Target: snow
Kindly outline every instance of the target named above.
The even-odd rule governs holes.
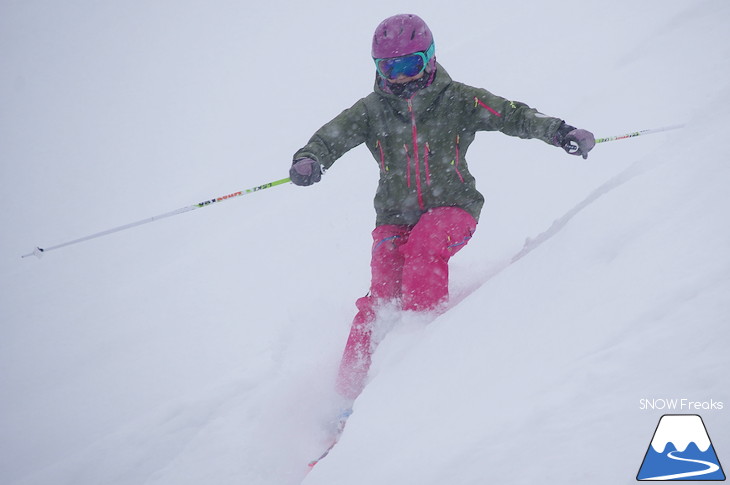
[[[678,451],[684,451],[690,443],[695,443],[701,452],[705,452],[710,447],[711,443],[705,429],[700,417],[696,415],[670,415],[662,417],[651,443],[652,448],[659,453],[663,453],[667,444],[671,442]]]
[[[601,144],[584,161],[539,142],[481,133],[469,152],[470,167],[487,201],[475,238],[452,262],[453,309],[436,319],[404,316],[384,339],[374,357],[370,383],[357,401],[340,444],[308,474],[306,464],[326,446],[326,426],[339,405],[331,387],[357,299],[367,291],[376,166],[362,146],[345,155],[314,187],[280,186],[46,254],[41,260],[19,257],[39,245],[52,245],[285,177],[292,155],[318,127],[372,89],[369,38],[380,19],[414,8],[409,2],[271,2],[254,6],[232,1],[33,2],[0,3],[0,188],[4,198],[0,243],[0,483],[18,485],[238,484],[259,485],[502,483],[632,483],[661,414],[701,414],[721,463],[730,462],[729,387],[730,203],[726,108],[730,103],[730,4],[723,1],[532,2],[492,4],[470,0],[418,6],[436,36],[438,59],[455,79],[522,101],[603,137],[686,122],[685,129]],[[641,398],[724,402],[724,409],[640,409]]]

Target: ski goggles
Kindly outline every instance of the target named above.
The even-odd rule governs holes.
[[[394,80],[401,76],[412,77],[417,75],[424,71],[428,63],[435,53],[435,45],[433,42],[427,51],[421,52],[417,52],[399,57],[389,58],[374,58],[377,71],[382,78]]]

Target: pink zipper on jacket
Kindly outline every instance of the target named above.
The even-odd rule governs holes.
[[[410,188],[411,186],[411,159],[407,144],[404,144],[404,150],[407,163],[406,166],[406,175],[407,187]]]
[[[460,137],[457,133],[456,139],[455,152],[455,162],[454,164],[455,170],[460,179],[463,184],[464,182],[464,178],[463,176],[459,170],[460,154],[460,150],[459,146],[460,142]]]
[[[477,105],[481,106],[486,109],[491,113],[496,116],[501,118],[502,116],[500,113],[493,108],[489,106],[477,97],[474,98],[475,102],[475,108]]]
[[[431,186],[430,175],[430,168],[429,163],[430,147],[427,141],[425,145],[424,158],[424,164],[426,181],[427,185]]]
[[[425,206],[423,198],[420,175],[420,163],[418,141],[418,135],[415,115],[412,103],[413,96],[407,100],[409,112],[411,116],[412,134],[412,139],[414,154],[414,160],[417,193],[419,206],[421,210],[425,210]],[[408,167],[407,173],[408,181],[408,185],[410,188],[410,166],[411,160],[408,156],[408,151],[406,146],[406,151]],[[427,165],[427,155],[426,155],[424,164],[428,183],[430,184],[430,174]]]
[[[385,163],[384,154],[382,144],[379,139],[378,139],[376,143],[376,146],[379,150],[381,168],[383,172],[387,171]]]

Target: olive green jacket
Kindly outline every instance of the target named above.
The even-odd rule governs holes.
[[[544,115],[523,103],[510,101],[484,90],[453,81],[443,67],[437,65],[435,77],[429,86],[416,92],[410,99],[403,99],[381,89],[377,82],[373,93],[359,100],[317,131],[305,146],[295,154],[294,159],[307,157],[317,160],[327,169],[346,152],[362,143],[366,144],[380,168],[380,179],[374,202],[377,216],[376,225],[392,224],[414,225],[428,209],[446,206],[462,207],[478,220],[485,198],[476,190],[474,178],[469,172],[465,156],[478,131],[497,131],[522,138],[538,138],[551,145],[562,120]]]

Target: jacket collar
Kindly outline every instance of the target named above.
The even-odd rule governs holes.
[[[410,99],[413,108],[417,111],[430,107],[436,100],[443,90],[447,88],[452,83],[452,79],[446,71],[440,64],[436,63],[436,70],[434,79],[430,85],[416,92]],[[381,88],[379,81],[376,77],[374,88],[374,92],[389,102],[397,110],[406,113],[409,99],[402,98]]]

